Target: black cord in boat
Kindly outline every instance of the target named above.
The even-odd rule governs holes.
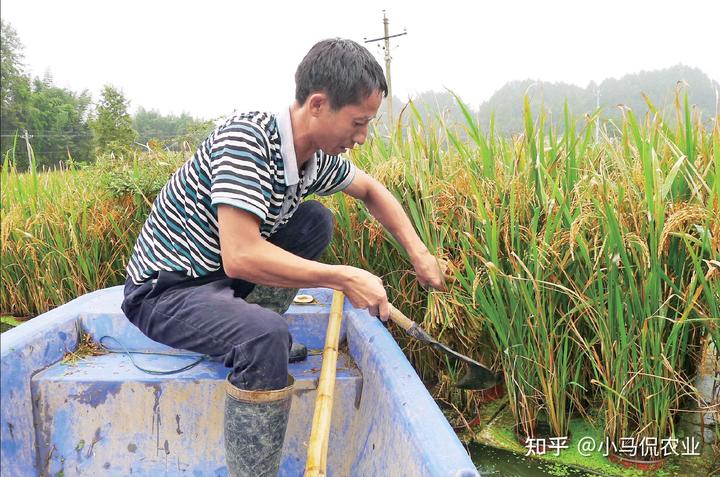
[[[99,344],[103,349],[111,353],[125,354],[131,361],[134,366],[139,370],[145,373],[153,375],[169,375],[179,373],[191,369],[210,357],[207,355],[203,355],[183,353],[161,352],[155,352],[139,350],[128,350],[126,346],[118,339],[108,335],[100,337]],[[168,370],[155,370],[141,367],[136,362],[132,354],[144,355],[167,356],[181,357],[183,358],[196,357],[197,359],[191,363],[178,369]],[[123,349],[115,349],[107,347],[103,342],[106,338],[115,342]]]

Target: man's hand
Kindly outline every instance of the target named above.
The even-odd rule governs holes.
[[[378,317],[383,321],[388,321],[390,306],[382,280],[378,277],[362,269],[349,266],[342,266],[343,282],[342,290],[354,307],[360,309],[367,309],[370,314]]]
[[[355,199],[362,200],[370,212],[400,243],[410,256],[419,282],[424,287],[428,286],[442,291],[446,290],[444,274],[447,268],[444,261],[438,259],[431,254],[418,236],[399,202],[383,185],[362,171],[358,169],[352,182],[344,191]]]
[[[448,267],[447,262],[434,256],[429,251],[425,251],[412,260],[418,282],[425,288],[429,286],[437,290],[446,291],[445,275]]]

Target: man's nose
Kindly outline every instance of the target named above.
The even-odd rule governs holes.
[[[356,144],[360,145],[364,144],[365,141],[367,137],[367,128],[364,129],[364,130],[355,134],[352,139]]]

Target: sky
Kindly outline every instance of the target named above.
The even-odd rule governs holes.
[[[547,1],[365,0],[352,2],[332,1],[188,1],[142,0],[105,1],[55,0],[1,0],[0,17],[13,26],[24,46],[26,72],[41,77],[49,70],[56,85],[78,92],[88,88],[96,101],[104,83],[119,87],[130,101],[131,112],[139,106],[166,114],[188,113],[198,118],[213,119],[238,111],[253,110],[276,111],[292,102],[294,95],[294,71],[311,45],[324,38],[343,37],[359,42],[383,36],[383,9],[388,17],[391,34],[408,33],[391,40],[393,94],[403,100],[424,91],[450,89],[475,108],[508,81],[530,79],[546,81],[561,81],[581,86],[630,73],[668,67],[680,63],[703,70],[714,80],[720,80],[719,24],[720,0],[661,0]],[[366,45],[384,67],[384,53],[379,42]]]

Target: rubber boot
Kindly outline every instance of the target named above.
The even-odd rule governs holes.
[[[284,438],[286,432],[295,379],[288,375],[288,386],[282,389],[252,391],[239,389],[226,380],[226,393],[224,423],[226,458],[229,477],[274,477],[278,475]]]
[[[257,304],[265,308],[270,309],[281,315],[285,313],[297,294],[298,289],[273,287],[259,285],[255,285],[253,289],[245,298],[246,303]],[[289,362],[292,363],[303,361],[307,356],[307,349],[305,345],[292,341],[291,348],[289,354]]]
[[[285,313],[297,294],[298,289],[294,288],[284,288],[255,285],[252,291],[244,299],[247,303],[256,304],[268,309],[272,310],[281,315]]]

